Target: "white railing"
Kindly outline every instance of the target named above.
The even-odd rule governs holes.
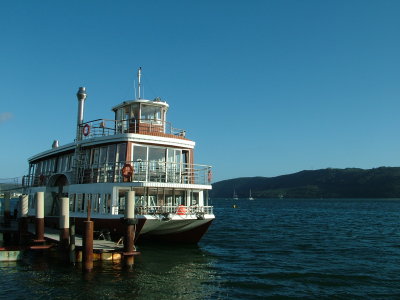
[[[154,182],[207,185],[211,183],[211,167],[206,165],[188,164],[168,162],[150,161],[128,161],[130,162],[108,163],[101,165],[94,165],[83,167],[82,168],[80,173],[83,174],[78,183],[91,183],[114,182]]]
[[[136,206],[135,210],[136,214],[143,215],[151,214],[149,215],[158,214],[162,215],[167,214],[188,215],[192,215],[201,214],[201,215],[208,214],[213,214],[213,206],[196,206],[198,205],[190,206],[184,206]]]
[[[110,163],[81,166],[76,170],[79,175],[77,184],[96,183],[110,183],[133,182],[154,182],[171,183],[188,184],[209,185],[211,181],[211,166],[203,165],[153,161],[130,161],[126,162]],[[22,184],[26,187],[33,186],[44,186],[48,184],[51,177],[57,173],[48,171],[44,174],[36,175],[24,176]]]
[[[124,133],[154,134],[164,134],[177,136],[184,137],[186,136],[186,131],[181,129],[174,128],[171,123],[167,122],[163,122],[159,120],[150,120],[152,119],[140,120],[133,119],[127,120],[116,120],[99,119],[87,122],[80,125],[80,129],[82,133],[82,139],[87,139],[95,137],[107,136]]]

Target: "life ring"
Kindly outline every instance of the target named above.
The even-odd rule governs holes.
[[[85,124],[85,126],[83,128],[83,134],[84,136],[88,136],[90,132],[90,126],[89,124]]]
[[[185,215],[186,213],[186,207],[182,205],[179,205],[177,211],[176,215],[177,214],[178,215]]]
[[[208,182],[210,183],[212,180],[212,171],[210,170],[208,170]]]
[[[124,178],[131,178],[131,177],[133,174],[134,170],[132,166],[132,165],[129,164],[125,164],[122,169],[121,171]]]

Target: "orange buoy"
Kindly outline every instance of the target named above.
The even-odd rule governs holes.
[[[127,178],[131,178],[131,176],[132,176],[134,172],[134,168],[128,163],[126,163],[123,167],[121,171],[123,176],[123,177]]]
[[[178,215],[185,215],[186,213],[186,207],[182,205],[179,205],[177,211],[176,215],[177,214]]]

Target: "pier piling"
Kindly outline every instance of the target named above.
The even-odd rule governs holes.
[[[125,198],[127,202],[126,205],[124,222],[126,227],[126,230],[124,240],[124,254],[123,252],[125,264],[129,267],[133,266],[134,262],[134,255],[138,253],[135,250],[134,242],[135,238],[135,228],[137,223],[137,219],[135,217],[135,191],[128,191]]]
[[[82,258],[83,260],[83,271],[88,272],[90,272],[93,268],[93,230],[94,226],[93,221],[90,220],[91,206],[90,200],[89,202],[88,200],[87,211],[87,220],[83,222],[84,224],[84,232],[82,244],[83,244]]]
[[[36,218],[35,222],[36,226],[36,236],[34,242],[37,243],[43,243],[45,242],[44,235],[44,192],[37,192],[36,195]]]
[[[60,238],[60,248],[65,251],[68,251],[69,241],[69,198],[65,197],[61,197],[60,200],[60,216],[59,220]]]
[[[83,263],[83,271],[90,272],[93,268],[93,221],[87,220],[85,222],[84,220],[84,225],[83,246],[83,251],[82,255]]]
[[[75,239],[75,222],[73,221],[74,222],[70,225],[70,229],[69,234],[70,234],[69,251],[69,258],[71,263],[74,264],[75,264],[76,260],[76,256]]]
[[[19,198],[19,209],[18,207],[19,213],[18,225],[19,237],[19,244],[22,245],[26,244],[28,241],[28,235],[29,237],[28,230],[28,195],[22,194]]]

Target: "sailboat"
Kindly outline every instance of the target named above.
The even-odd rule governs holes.
[[[238,197],[234,188],[233,195],[233,200],[238,200]]]
[[[255,200],[254,199],[251,195],[251,190],[250,188],[249,194],[249,198],[247,199],[251,200]]]

